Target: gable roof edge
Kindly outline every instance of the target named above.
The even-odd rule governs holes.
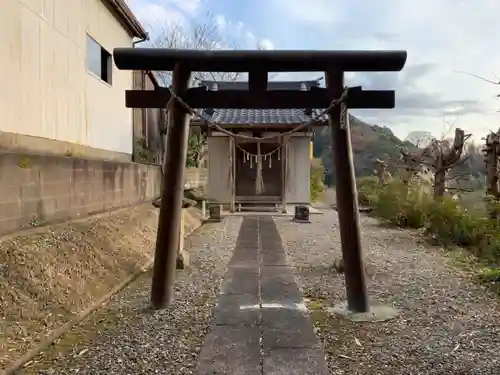
[[[108,6],[114,12],[118,19],[132,36],[135,37],[146,40],[149,39],[149,35],[133,13],[127,4],[124,0],[101,0],[104,4]]]

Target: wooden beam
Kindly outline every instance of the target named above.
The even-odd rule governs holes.
[[[336,200],[339,217],[342,257],[344,263],[347,300],[349,310],[358,313],[368,312],[369,308],[360,235],[360,230],[356,184],[352,151],[350,128],[348,120],[348,113],[344,114],[347,118],[342,119],[341,109],[337,107],[330,112],[332,160],[335,167],[336,185]],[[331,98],[337,97],[342,93],[344,82],[343,72],[327,71],[324,76]],[[345,120],[345,126],[341,126],[341,120]]]
[[[330,105],[331,97],[326,89],[319,88],[308,91],[275,90],[271,91],[256,92],[232,90],[210,91],[204,89],[197,88],[188,90],[178,95],[192,108],[211,108],[216,109],[221,108],[250,109],[254,108],[258,109],[320,108],[326,108]],[[356,109],[392,109],[395,105],[395,90],[363,90],[359,87],[354,87],[349,90],[347,102],[349,108]],[[126,90],[126,108],[164,108],[170,97],[170,92],[165,87],[154,90]]]
[[[257,68],[253,68],[249,73],[249,77],[248,81],[249,87],[249,91],[255,92],[255,95],[259,95],[263,92],[267,90],[268,79],[268,75],[267,71]]]
[[[184,185],[184,175],[188,144],[190,116],[180,104],[175,102],[170,116],[172,122],[167,135],[167,141],[161,187],[161,203],[159,216],[153,273],[151,296],[151,302],[154,309],[161,309],[171,305],[173,294],[173,285],[176,273],[176,264],[179,247],[179,237]],[[179,64],[174,70],[172,77],[172,84],[175,90],[184,90],[188,88],[191,80],[191,72]]]
[[[113,52],[114,60],[117,67],[122,70],[153,70],[171,71],[177,63],[181,62],[189,69],[193,71],[212,72],[248,72],[257,67],[269,72],[324,71],[333,65],[337,70],[346,71],[400,71],[404,67],[407,57],[407,51],[323,51],[315,50],[311,51],[303,50],[198,50],[147,48],[115,48]]]

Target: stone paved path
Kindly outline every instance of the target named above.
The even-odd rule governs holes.
[[[282,244],[281,238],[272,217],[245,217],[242,223],[234,253],[228,265],[228,271],[223,283],[220,295],[214,308],[212,327],[204,342],[200,355],[197,371],[197,375],[219,374],[244,375],[278,374],[288,375],[327,374],[324,351],[315,333],[309,318]]]

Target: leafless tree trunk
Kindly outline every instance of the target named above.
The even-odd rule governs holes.
[[[423,167],[428,167],[433,171],[434,177],[434,199],[440,199],[444,196],[446,189],[446,183],[448,179],[448,172],[454,167],[465,161],[467,159],[462,157],[466,140],[470,138],[471,134],[465,134],[462,129],[456,128],[453,142],[445,139],[432,139],[427,147],[412,153],[404,150],[399,150],[401,153],[401,160],[404,165],[403,182],[408,183],[421,172]]]
[[[434,197],[435,199],[439,199],[444,196],[444,194],[446,190],[446,170],[445,168],[441,168],[437,170],[436,170],[434,174]]]
[[[419,150],[414,152],[410,152],[406,150],[402,149],[398,149],[401,155],[401,159],[400,160],[403,165],[401,169],[401,176],[403,183],[408,184],[422,171],[422,167],[424,160],[428,155],[428,149],[424,148],[423,150]]]
[[[500,198],[500,193],[498,173],[500,144],[500,130],[496,133],[490,133],[486,138],[485,159],[487,175],[487,195],[492,197],[497,200]]]
[[[500,128],[497,133],[491,132],[486,138],[484,153],[485,152],[486,175],[487,179],[486,202],[490,218],[497,219],[499,214],[498,207],[498,202],[500,199],[499,172],[500,142]]]
[[[385,162],[381,160],[377,159],[376,162],[376,169],[375,171],[379,181],[380,185],[384,186],[388,184],[390,177],[391,179],[391,175],[387,170],[387,166]]]
[[[447,172],[465,160],[462,156],[466,140],[470,138],[471,134],[466,134],[461,128],[455,128],[455,135],[452,143],[448,140],[434,140],[428,148],[428,157],[424,160],[424,164],[429,166],[434,172],[434,198],[439,199],[443,197],[446,190]]]

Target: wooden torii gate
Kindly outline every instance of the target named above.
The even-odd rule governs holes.
[[[406,63],[407,51],[314,51],[220,50],[216,51],[142,48],[118,48],[113,51],[116,67],[124,70],[173,71],[171,91],[191,108],[279,109],[302,108],[327,108],[344,93],[344,72],[362,72],[401,71]],[[162,194],[153,272],[151,299],[153,308],[160,309],[171,304],[176,268],[176,259],[179,241],[179,229],[183,195],[184,173],[187,151],[190,117],[189,111],[178,100],[173,100],[171,122],[166,144],[165,167],[162,183]],[[333,155],[333,163],[335,167],[337,206],[339,215],[342,253],[344,263],[348,309],[354,312],[368,312],[369,308],[360,236],[358,205],[352,153],[350,129],[347,118],[342,122],[342,116],[347,116],[337,104],[329,113],[329,124],[331,128]],[[298,72],[302,71],[321,71],[325,73],[326,88],[316,88],[309,91],[267,91],[268,72]],[[207,91],[205,87],[190,88],[191,72],[249,72],[249,91]],[[359,87],[349,88],[346,103],[348,108],[395,108],[395,91],[366,91]],[[130,108],[165,108],[172,96],[169,88],[157,88],[151,91],[131,90],[126,91],[126,106]]]

